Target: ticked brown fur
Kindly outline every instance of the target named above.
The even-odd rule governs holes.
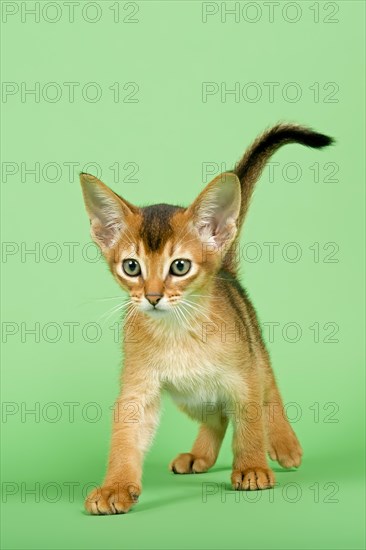
[[[101,248],[114,278],[129,295],[124,331],[133,326],[132,337],[125,339],[121,392],[117,400],[113,423],[112,444],[107,472],[102,487],[94,490],[85,501],[86,509],[93,514],[110,514],[127,512],[140,496],[143,458],[151,442],[158,423],[161,392],[166,389],[181,409],[200,423],[199,433],[191,451],[178,455],[170,464],[170,470],[177,474],[202,473],[212,467],[216,461],[228,423],[233,423],[233,463],[231,481],[235,490],[254,490],[274,487],[274,475],[267,462],[267,454],[285,468],[299,467],[303,451],[284,413],[283,405],[252,304],[236,277],[236,250],[239,233],[255,183],[269,157],[284,143],[295,142],[318,148],[330,144],[330,138],[295,125],[278,125],[261,136],[248,151],[233,172],[220,175],[211,182],[188,208],[165,205],[138,208],[124,200],[93,176],[82,173],[81,181],[93,239]],[[191,267],[183,276],[175,274],[171,267],[176,260],[182,260]],[[131,275],[124,268],[126,260],[138,263],[142,273]]]

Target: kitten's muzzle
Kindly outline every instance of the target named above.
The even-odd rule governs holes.
[[[145,297],[149,302],[149,303],[155,307],[160,300],[163,296],[163,294],[157,293],[148,293],[144,295],[146,296]]]

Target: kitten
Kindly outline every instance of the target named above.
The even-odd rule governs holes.
[[[253,306],[237,278],[237,253],[239,232],[246,214],[254,186],[271,155],[285,143],[296,143],[315,148],[322,148],[334,142],[331,138],[296,125],[279,124],[263,134],[252,145],[232,172],[222,174],[211,181],[188,208],[163,204],[139,208],[126,201],[92,175],[81,173],[81,182],[87,212],[90,219],[92,237],[102,250],[114,278],[130,296],[124,323],[125,332],[134,327],[124,344],[124,366],[121,392],[116,402],[110,458],[103,486],[93,491],[86,500],[86,509],[93,514],[126,513],[136,501],[141,492],[142,462],[158,423],[161,390],[167,390],[181,409],[201,424],[191,451],[177,456],[170,464],[171,472],[182,474],[205,472],[214,465],[229,421],[233,423],[233,466],[231,481],[234,490],[254,490],[274,487],[274,475],[267,462],[267,454],[285,468],[299,467],[303,451],[287,419]]]

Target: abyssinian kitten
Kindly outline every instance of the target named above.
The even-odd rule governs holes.
[[[330,137],[297,125],[279,124],[258,137],[232,172],[221,174],[208,184],[188,208],[163,204],[140,208],[129,203],[92,175],[81,173],[81,182],[87,212],[90,218],[92,238],[102,250],[113,276],[124,291],[129,293],[124,321],[124,332],[133,324],[133,337],[125,339],[121,392],[116,402],[109,464],[103,485],[87,496],[85,507],[92,514],[126,513],[138,499],[141,492],[142,462],[158,423],[161,392],[166,389],[181,409],[200,424],[199,432],[190,452],[179,454],[169,465],[174,474],[203,473],[214,465],[229,421],[233,424],[233,462],[231,480],[234,490],[255,490],[273,487],[276,479],[267,462],[267,454],[285,468],[299,467],[302,455],[301,446],[285,415],[281,398],[253,306],[237,278],[237,251],[239,232],[244,220],[255,184],[271,155],[284,144],[296,143],[315,148],[322,148],[333,143]]]

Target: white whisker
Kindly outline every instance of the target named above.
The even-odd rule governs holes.
[[[101,322],[102,326],[104,327],[106,323],[110,320],[113,315],[117,314],[130,306],[131,300],[129,299],[118,304],[113,306],[108,310],[101,315],[98,319],[97,322]]]
[[[182,308],[192,321],[191,322],[198,327],[196,331],[191,325],[190,328],[196,335],[200,336],[201,334],[201,328],[200,323],[199,323],[197,318],[193,315],[193,313],[189,311],[183,303],[181,303],[179,307]],[[189,321],[188,324],[189,326]]]
[[[212,320],[203,310],[203,308],[197,307],[196,308],[196,304],[194,304],[187,300],[182,300],[181,302],[185,304],[188,307],[190,307],[197,312],[205,317],[211,322]]]

